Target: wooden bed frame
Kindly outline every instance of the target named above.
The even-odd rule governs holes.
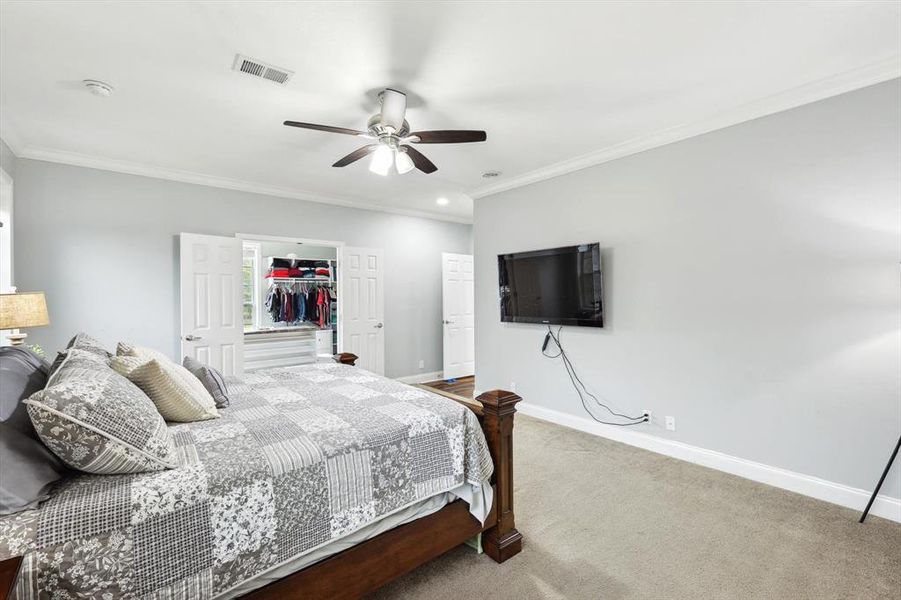
[[[483,527],[470,513],[468,505],[462,500],[455,501],[435,513],[390,530],[244,596],[252,600],[349,600],[359,598],[452,549],[481,532],[483,552],[500,564],[522,550],[522,535],[516,530],[514,521],[512,439],[515,405],[522,399],[509,391],[494,390],[481,394],[475,401],[450,394],[441,394],[464,405],[476,414],[483,429],[495,467],[492,482],[494,493],[493,505]],[[336,361],[353,366],[359,357],[350,353],[335,355]]]
[[[452,549],[481,532],[483,552],[500,564],[522,550],[522,536],[515,527],[513,505],[513,447],[512,437],[515,406],[522,398],[510,392],[494,390],[482,394],[473,400],[446,393],[441,394],[462,404],[477,415],[485,435],[494,464],[492,483],[494,490],[493,504],[484,526],[470,514],[468,505],[462,500],[456,500],[435,513],[390,530],[248,594],[244,598],[254,600],[347,600],[359,598]],[[14,557],[0,563],[0,600],[5,600],[15,581],[22,557]],[[350,353],[335,354],[335,361],[353,366],[359,357]]]

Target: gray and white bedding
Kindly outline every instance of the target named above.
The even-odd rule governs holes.
[[[246,584],[391,515],[398,514],[424,500],[450,492],[469,501],[472,514],[484,522],[491,505],[490,477],[494,469],[480,425],[472,412],[451,400],[345,365],[319,364],[260,371],[229,382],[231,404],[218,419],[169,426],[178,452],[178,468],[159,472],[117,475],[80,475],[61,484],[41,507],[0,518],[0,557],[26,554],[16,593],[20,599],[119,598],[203,599],[249,589]]]

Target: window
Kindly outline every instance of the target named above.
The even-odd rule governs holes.
[[[245,331],[258,328],[257,313],[256,308],[259,304],[259,288],[257,284],[259,280],[260,248],[259,244],[245,242],[243,246],[242,281],[243,321]]]

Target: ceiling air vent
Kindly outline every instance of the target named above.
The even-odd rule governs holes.
[[[270,65],[261,61],[237,54],[233,66],[234,70],[245,73],[249,75],[269,80],[279,84],[286,84],[293,74],[291,71]]]

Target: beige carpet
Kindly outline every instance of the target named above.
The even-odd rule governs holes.
[[[378,591],[371,599],[400,599],[457,600],[487,598],[496,600],[541,598],[564,599],[684,598],[689,599],[853,599],[901,598],[901,525],[873,516],[859,526],[856,512],[517,414],[515,437],[516,521],[525,538],[523,552],[501,565],[462,546]]]

